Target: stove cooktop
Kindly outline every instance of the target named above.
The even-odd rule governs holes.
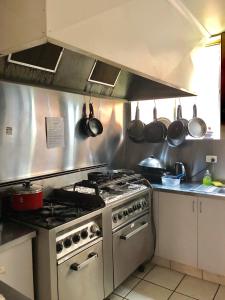
[[[59,189],[55,189],[49,197],[50,198],[44,200],[44,207],[35,211],[19,212],[11,212],[10,217],[19,221],[29,224],[45,228],[46,229],[51,229],[58,226],[78,218],[100,208],[104,207],[107,204],[121,199],[142,190],[148,189],[148,187],[144,184],[142,176],[131,171],[127,170],[112,170],[105,172],[92,172],[88,174],[89,180],[85,180],[77,183],[76,184]]]
[[[47,229],[51,229],[58,226],[83,216],[99,208],[91,209],[86,209],[82,208],[74,207],[70,205],[64,205],[66,204],[52,202],[51,200],[44,200],[43,208],[36,210],[32,211],[20,212],[11,212],[10,216],[11,218],[22,222],[40,227]]]

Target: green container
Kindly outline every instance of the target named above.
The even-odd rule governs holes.
[[[210,173],[209,170],[206,170],[205,174],[203,178],[203,184],[207,186],[210,186],[212,183],[212,178]]]

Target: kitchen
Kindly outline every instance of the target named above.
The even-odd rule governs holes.
[[[0,275],[0,291],[6,299],[35,299],[39,300],[94,299],[225,299],[224,285],[223,226],[223,189],[218,189],[213,193],[197,190],[208,167],[214,179],[224,181],[223,127],[218,120],[224,120],[224,72],[221,72],[221,92],[216,80],[220,79],[220,63],[217,72],[213,74],[213,66],[205,62],[202,76],[210,71],[212,81],[206,82],[197,76],[199,58],[195,59],[202,49],[222,49],[221,67],[224,71],[224,34],[220,35],[224,30],[223,1],[201,1],[197,4],[193,1],[128,1],[63,1],[9,1],[0,3],[1,24],[0,63],[0,97],[1,115],[0,178],[3,227],[1,236]],[[165,117],[172,123],[178,106],[182,106],[182,117],[191,120],[195,101],[197,105],[197,116],[207,123],[207,131],[201,139],[186,137],[178,147],[168,146],[168,140],[155,143],[142,141],[138,143],[128,136],[130,122],[135,119],[135,112],[139,106],[141,123],[151,124],[154,106],[157,108],[157,118]],[[153,155],[166,168],[173,169],[176,162],[184,162],[187,181],[175,188],[145,180],[140,174],[141,170],[139,163]],[[24,205],[38,205],[37,209],[21,212],[21,197],[29,199]],[[77,201],[76,211],[64,200]],[[212,155],[217,162],[205,162],[207,155]],[[60,218],[52,219],[53,213],[60,213]],[[98,183],[90,187],[87,180]],[[43,214],[36,219],[38,210]],[[213,85],[215,94],[210,94]],[[66,209],[61,216],[62,206]]]

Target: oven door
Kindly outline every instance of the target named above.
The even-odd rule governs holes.
[[[102,248],[102,240],[96,244],[74,256],[58,266],[58,286],[59,300],[70,300],[75,299],[90,300],[101,300],[104,298],[103,281],[103,271]]]
[[[151,258],[152,253],[151,249],[153,248],[151,235],[152,237],[150,219],[149,213],[143,216],[130,223],[121,229],[113,233],[113,252],[114,274],[114,289],[118,286],[140,265],[147,260]]]

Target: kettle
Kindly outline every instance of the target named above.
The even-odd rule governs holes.
[[[186,176],[186,172],[184,164],[181,162],[176,162],[174,166],[175,171],[175,175],[183,174],[183,180]]]

